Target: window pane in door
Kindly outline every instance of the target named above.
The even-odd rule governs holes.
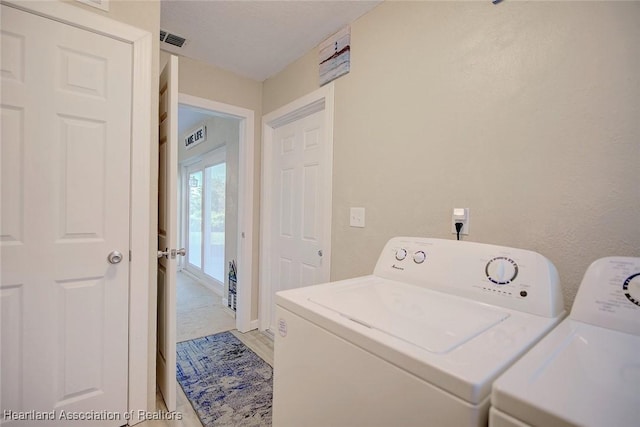
[[[204,244],[204,272],[220,282],[224,283],[225,261],[225,198],[226,176],[226,163],[221,163],[216,165],[205,168],[205,204],[204,227],[205,231]]]
[[[202,227],[202,190],[203,186],[202,171],[197,171],[189,174],[189,199],[188,250],[188,262],[193,265],[201,268]]]

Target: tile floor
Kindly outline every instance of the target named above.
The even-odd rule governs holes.
[[[273,342],[271,338],[256,330],[244,334],[235,330],[235,321],[231,311],[222,305],[221,297],[209,289],[201,285],[185,273],[178,273],[177,318],[177,341],[179,342],[230,330],[240,340],[273,367]],[[177,412],[182,415],[182,420],[150,420],[135,425],[139,427],[202,427],[201,423],[187,398],[179,385],[177,385]],[[162,396],[157,392],[156,399],[156,408],[160,411],[166,411]]]
[[[177,326],[176,330],[177,342],[184,341],[225,331],[235,329],[235,319],[232,311],[222,304],[222,298],[211,290],[200,284],[186,273],[179,272],[177,276]]]

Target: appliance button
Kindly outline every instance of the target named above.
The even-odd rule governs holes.
[[[419,264],[423,263],[426,259],[426,255],[424,251],[418,251],[413,254],[413,259],[415,263]]]

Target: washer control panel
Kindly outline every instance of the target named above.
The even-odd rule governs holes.
[[[390,240],[383,251],[374,270],[374,275],[466,297],[488,303],[553,317],[564,311],[557,272],[552,263],[540,254],[520,249],[470,242],[437,239],[398,237]]]
[[[598,260],[591,264],[585,274],[575,299],[570,317],[577,320],[603,327],[633,334],[640,335],[640,257],[606,257]]]

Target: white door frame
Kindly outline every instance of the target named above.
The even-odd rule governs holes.
[[[271,181],[273,170],[272,152],[274,141],[274,133],[277,128],[315,113],[324,110],[325,156],[327,171],[323,185],[326,190],[323,206],[324,210],[323,215],[325,223],[323,227],[323,263],[328,275],[330,271],[331,255],[332,190],[333,138],[334,112],[334,84],[330,83],[264,116],[262,120],[262,164],[261,197],[260,242],[259,291],[260,295],[259,308],[259,329],[264,331],[269,328],[269,308],[272,304],[270,279],[271,275],[271,248],[273,239],[272,220],[272,198],[270,194],[273,188]]]
[[[152,66],[152,36],[149,32],[82,9],[59,1],[36,2],[3,0],[1,3],[38,15],[131,44],[133,52],[132,108],[131,135],[131,178],[130,245],[132,256],[130,264],[129,291],[129,349],[128,406],[130,411],[145,410],[152,410],[155,403],[155,377],[152,373],[156,368],[149,370],[150,358],[155,358],[155,332],[153,336],[153,348],[149,347],[149,336],[150,328],[149,317],[150,283],[155,284],[155,278],[151,277],[151,259],[155,267],[155,224],[151,224],[151,148],[157,145],[151,142],[151,126],[157,127],[157,118],[152,116],[151,110]]]
[[[238,269],[237,273],[238,287],[236,318],[236,328],[243,333],[255,328],[251,323],[252,282],[253,215],[254,143],[254,111],[248,109],[190,95],[180,93],[178,99],[180,105],[199,108],[212,111],[240,120],[239,155],[238,210],[238,220],[237,263]]]

